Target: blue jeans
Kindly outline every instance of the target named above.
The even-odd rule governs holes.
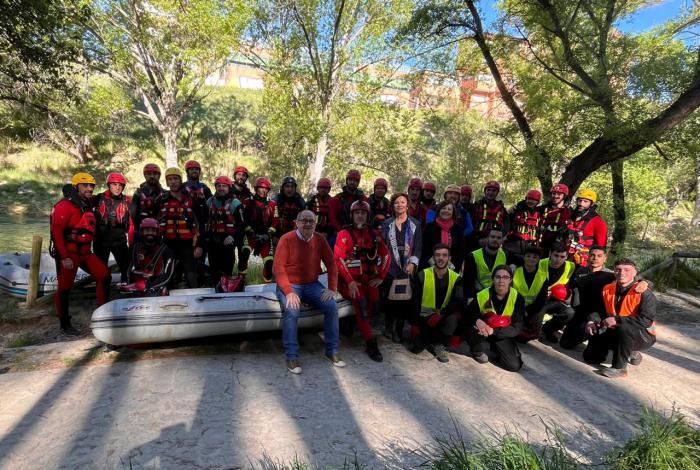
[[[307,284],[297,285],[292,284],[292,289],[300,298],[302,303],[306,303],[323,312],[324,316],[324,332],[327,355],[337,354],[339,345],[339,330],[337,306],[334,298],[323,303],[320,298],[322,292],[325,288],[319,281]],[[287,359],[298,359],[297,327],[300,310],[286,308],[286,297],[278,287],[277,294],[283,310],[282,322],[283,338],[283,345]]]

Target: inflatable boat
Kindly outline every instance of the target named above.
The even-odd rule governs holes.
[[[91,326],[94,337],[107,344],[117,346],[132,344],[163,342],[205,337],[281,329],[282,309],[277,297],[275,284],[245,286],[245,292],[227,293],[215,293],[215,289],[188,289],[172,290],[168,296],[156,297],[116,299],[97,308],[92,315]],[[323,313],[302,303],[298,324],[298,328],[319,327],[323,326]],[[353,315],[352,304],[338,295],[336,299],[339,317]],[[324,275],[320,282],[327,283]]]
[[[18,252],[11,254],[0,254],[0,293],[4,293],[19,298],[25,298],[27,294],[30,262],[31,254]],[[55,260],[47,253],[42,253],[39,278],[38,296],[42,296],[56,291],[58,287]],[[84,271],[79,269],[76,276],[76,283],[90,276]],[[112,274],[112,283],[118,283],[120,280],[120,274]],[[114,263],[114,259],[110,259],[110,265]]]

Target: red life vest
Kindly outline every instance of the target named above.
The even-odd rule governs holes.
[[[475,230],[479,235],[483,235],[494,229],[501,229],[503,226],[505,209],[503,202],[499,200],[489,203],[484,199],[474,204],[472,221]]]
[[[622,300],[619,312],[616,308],[616,294],[617,282],[613,282],[604,286],[602,293],[603,302],[608,316],[633,317],[638,315],[639,308],[641,304],[642,294],[637,292],[634,285],[629,289]],[[655,322],[652,322],[652,326],[646,329],[650,334],[655,335]]]
[[[244,210],[245,220],[248,226],[257,234],[266,234],[275,223],[276,206],[275,203],[267,198],[261,198],[256,195],[245,201]]]
[[[99,200],[96,210],[97,212],[100,225],[115,227],[126,227],[128,224],[130,215],[129,208],[130,199],[125,196],[115,200],[107,190]]]
[[[163,190],[159,187],[154,190],[148,185],[144,183],[135,191],[134,198],[138,198],[139,204],[139,215],[141,219],[148,218],[157,218],[158,210],[158,203],[163,194]]]
[[[301,198],[296,195],[291,198],[283,197],[282,195],[278,195],[275,202],[276,206],[276,216],[278,220],[279,228],[279,235],[292,231],[296,229],[296,224],[295,222],[298,214],[303,210],[303,206]]]
[[[562,227],[568,226],[573,211],[565,205],[561,207],[554,207],[548,204],[546,206],[542,206],[541,211],[540,223],[541,225],[541,230],[545,232],[559,232]]]
[[[252,193],[250,189],[246,186],[244,186],[239,191],[235,185],[231,187],[231,192],[232,196],[242,202],[252,197]]]
[[[319,195],[314,195],[309,201],[308,205],[308,209],[312,211],[316,215],[317,225],[317,230],[321,231],[320,229],[326,228],[329,224],[330,210],[330,204],[331,197],[329,196],[326,197],[325,201],[320,199]]]
[[[160,214],[158,218],[160,224],[162,236],[166,240],[193,240],[197,234],[196,231],[196,218],[194,205],[194,201],[186,194],[182,192],[181,201],[169,194],[167,194],[161,203]]]
[[[154,276],[158,276],[163,274],[166,261],[162,255],[165,250],[165,245],[161,244],[150,248],[142,243],[138,243],[135,248],[135,252],[133,258],[133,263],[131,270],[133,276],[134,282],[144,281]]]
[[[353,223],[350,211],[351,205],[358,200],[366,200],[363,191],[359,188],[353,193],[349,193],[344,185],[343,191],[335,195],[333,198],[337,200],[336,211],[336,220],[340,227],[344,227]]]
[[[512,224],[508,237],[517,238],[525,241],[536,240],[540,213],[535,209],[531,210],[522,206],[516,206],[516,207],[513,213],[513,226]]]
[[[231,210],[231,206],[235,198],[229,198],[220,207],[216,207],[214,201],[210,200],[209,204],[209,217],[207,227],[208,232],[221,235],[234,235],[236,231],[236,222],[235,217]]]
[[[378,248],[381,241],[381,235],[378,230],[373,229],[366,225],[361,230],[353,226],[342,230],[338,235],[338,240],[346,247],[345,260],[345,266],[352,277],[358,279],[364,274],[374,275],[378,273],[379,269],[378,262],[382,262],[378,257]],[[349,236],[350,240],[345,239]]]
[[[73,227],[67,228],[65,237],[66,243],[73,243],[80,245],[90,244],[94,239],[97,224],[95,216],[92,211],[84,211],[81,216],[77,224]]]

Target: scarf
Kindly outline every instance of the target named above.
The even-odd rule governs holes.
[[[392,219],[389,225],[389,240],[394,260],[400,268],[403,268],[406,262],[411,256],[413,246],[413,236],[416,230],[416,226],[409,217],[403,225],[408,225],[405,236],[404,242],[405,246],[403,258],[399,255],[396,238],[396,228],[395,219]]]
[[[444,220],[439,217],[435,219],[436,224],[440,227],[441,231],[441,243],[446,244],[449,246],[451,245],[451,239],[450,230],[454,224],[454,219]]]

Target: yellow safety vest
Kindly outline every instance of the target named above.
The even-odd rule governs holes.
[[[479,306],[480,312],[482,315],[486,313],[491,312],[498,315],[494,308],[490,299],[490,289],[486,288],[477,293],[477,301]],[[504,310],[500,315],[503,316],[512,316],[514,312],[518,294],[517,290],[511,287],[508,296]]]
[[[569,281],[573,275],[576,267],[574,263],[570,261],[566,261],[564,271],[562,275],[558,280],[554,282],[550,282],[550,287],[557,284],[562,284],[566,285]],[[549,277],[549,258],[540,261],[539,266],[544,272],[545,276]]]
[[[531,285],[529,287],[526,281],[524,267],[520,267],[516,268],[513,279],[513,286],[524,298],[526,307],[527,306],[533,303],[537,297],[547,279],[547,271],[543,270],[541,265],[539,265]]]
[[[482,248],[472,252],[473,257],[474,257],[477,270],[477,279],[478,287],[487,288],[492,285],[492,281],[491,277],[493,270],[496,266],[502,265],[506,263],[506,253],[499,247],[494,265],[490,268],[486,265]]]
[[[423,270],[424,278],[424,283],[422,297],[422,307],[433,310],[437,310],[436,303],[436,298],[435,279],[433,267]],[[440,309],[443,309],[449,302],[454,287],[459,277],[459,274],[452,270],[448,269],[448,289]]]

